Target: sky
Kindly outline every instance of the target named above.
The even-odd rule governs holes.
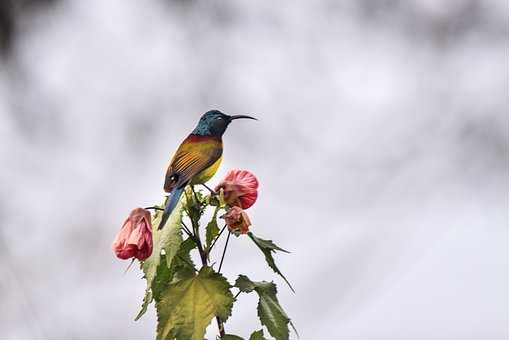
[[[509,339],[509,271],[509,209],[509,100],[509,5],[503,0],[283,1],[178,1],[62,0],[15,11],[16,31],[9,49],[0,60],[0,261],[0,329],[5,340],[151,339],[155,329],[155,312],[152,308],[142,320],[134,323],[146,286],[137,268],[123,275],[127,264],[115,258],[110,245],[131,208],[160,203],[165,170],[174,151],[207,109],[219,109],[228,114],[254,114],[260,121],[234,121],[224,136],[224,162],[210,185],[216,185],[229,168],[249,169],[260,179],[260,199],[249,211],[255,235],[273,240],[292,254],[276,254],[276,262],[296,289],[296,295],[265,264],[257,249],[245,238],[232,239],[223,268],[231,283],[241,273],[255,280],[275,280],[281,303],[299,330],[301,339],[377,340],[382,339]],[[256,297],[242,294],[226,327],[226,331],[246,337],[260,326],[256,318]],[[213,323],[207,337],[212,340],[217,332]]]

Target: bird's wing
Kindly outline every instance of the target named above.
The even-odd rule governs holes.
[[[185,140],[180,146],[172,160],[166,174],[164,189],[166,192],[170,192],[176,187],[180,187],[188,183],[193,177],[209,167],[217,161],[222,155],[222,141],[211,137],[199,137],[192,135]]]

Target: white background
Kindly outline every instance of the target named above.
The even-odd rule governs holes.
[[[274,280],[278,285],[281,302],[300,331],[301,339],[416,339],[509,339],[508,171],[509,167],[509,7],[504,0],[480,1],[282,1],[142,1],[60,1],[23,16],[12,52],[0,64],[0,328],[3,340],[152,339],[155,328],[155,313],[152,308],[138,324],[133,321],[142,299],[145,284],[137,267],[123,275],[127,263],[116,260],[109,246],[131,208],[161,202],[164,171],[175,149],[205,111],[214,107],[230,114],[254,114],[260,121],[235,121],[225,135],[225,161],[210,185],[215,185],[229,168],[246,168],[256,173],[261,183],[259,202],[249,211],[255,234],[272,240],[293,253],[277,255],[276,261],[298,291],[295,296],[271,270],[246,238],[233,239],[224,268],[231,281],[241,272],[256,280]],[[246,337],[258,328],[255,296],[241,296],[226,331]],[[213,323],[208,338],[213,339],[217,329]]]

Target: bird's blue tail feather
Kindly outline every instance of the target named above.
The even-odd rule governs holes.
[[[184,186],[174,189],[172,193],[171,194],[169,202],[167,203],[160,223],[158,227],[159,230],[163,228],[171,214],[179,202],[182,194],[185,188],[185,184]]]

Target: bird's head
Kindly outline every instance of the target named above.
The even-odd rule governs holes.
[[[223,113],[218,110],[212,110],[203,114],[197,126],[193,132],[193,134],[200,135],[221,137],[224,133],[229,125],[233,120],[240,119],[252,119],[256,120],[256,118],[246,115],[234,115],[230,116]]]

